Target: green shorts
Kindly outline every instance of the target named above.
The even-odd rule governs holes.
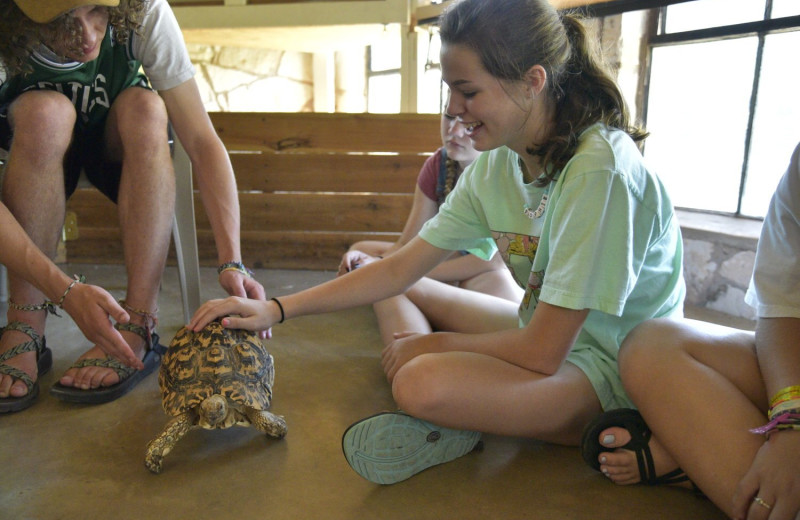
[[[611,410],[619,408],[636,408],[624,390],[619,372],[617,360],[612,358],[595,345],[576,343],[566,360],[576,366],[587,376],[597,395],[603,410]]]

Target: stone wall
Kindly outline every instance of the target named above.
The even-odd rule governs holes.
[[[744,302],[744,296],[749,285],[753,269],[760,222],[708,216],[704,218],[718,223],[712,230],[690,224],[682,224],[684,247],[684,271],[687,287],[686,303],[691,306],[704,308],[739,318],[755,320],[754,310]],[[727,220],[728,225],[735,228],[735,232],[729,233],[719,231],[722,220]],[[694,221],[700,220],[704,216],[693,216]],[[681,212],[682,218],[687,216]]]
[[[186,44],[196,71],[196,79],[207,111],[256,112],[313,112],[314,77],[313,72],[313,53],[234,47]],[[335,53],[336,99],[336,112],[362,112],[366,110],[365,84],[365,54],[363,50],[355,50]]]

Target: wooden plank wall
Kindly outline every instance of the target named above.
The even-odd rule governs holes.
[[[259,268],[335,270],[341,256],[351,243],[365,239],[395,240],[401,231],[411,206],[417,174],[427,156],[440,146],[439,116],[426,114],[220,113],[212,113],[212,122],[228,149],[236,175],[241,209],[242,252],[246,265]],[[77,213],[79,239],[66,242],[67,261],[81,263],[123,263],[116,208],[94,189],[79,189],[68,203],[68,210]],[[215,266],[218,262],[208,219],[196,192],[196,212],[201,266]]]

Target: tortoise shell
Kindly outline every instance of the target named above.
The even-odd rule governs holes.
[[[184,327],[176,334],[163,358],[158,380],[162,395],[162,404],[166,413],[175,416],[195,408],[212,394],[220,394],[230,402],[258,410],[266,410],[270,406],[274,376],[273,359],[256,333],[250,331],[224,328],[219,321],[214,321],[196,333]]]

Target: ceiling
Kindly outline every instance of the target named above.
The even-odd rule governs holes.
[[[313,52],[339,50],[349,47],[364,47],[385,35],[388,30],[399,31],[400,24],[407,24],[411,18],[409,0],[379,0],[323,1],[277,4],[258,4],[236,3],[231,0],[225,5],[183,5],[178,1],[173,0],[171,4],[188,43]]]
[[[184,38],[187,43],[293,51],[310,53],[341,50],[350,47],[363,47],[378,39],[387,32],[387,27],[379,24],[351,25],[296,27],[232,28],[183,29]]]
[[[408,26],[411,20],[431,21],[436,19],[442,11],[452,0],[445,0],[442,4],[420,5],[411,14],[411,0],[356,0],[273,3],[249,3],[245,0],[229,0],[213,3],[195,0],[171,0],[171,4],[181,26],[187,43],[306,52],[322,52],[369,45],[389,31],[398,31],[401,24]],[[558,8],[569,8],[591,4],[613,6],[625,10],[648,7],[652,4],[662,4],[680,2],[688,0],[549,0]]]

